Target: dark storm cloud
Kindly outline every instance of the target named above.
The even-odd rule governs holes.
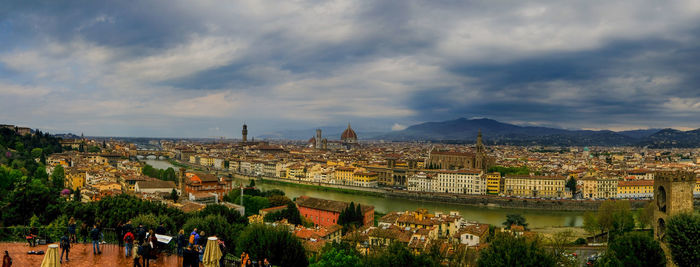
[[[651,1],[531,1],[523,2],[469,1],[233,1],[11,1],[0,4],[0,93],[3,106],[0,119],[47,128],[82,129],[100,134],[172,135],[192,124],[182,135],[236,135],[240,121],[260,121],[253,131],[274,131],[281,126],[306,128],[321,125],[342,125],[351,120],[356,127],[386,130],[417,122],[476,116],[527,124],[554,124],[572,128],[700,127],[700,75],[700,5],[690,1],[670,1],[662,7]],[[39,100],[43,106],[29,110],[20,104]],[[49,114],[65,118],[60,123],[48,119]]]

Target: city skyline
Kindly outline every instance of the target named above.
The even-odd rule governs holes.
[[[350,121],[355,129],[370,131],[398,130],[421,122],[483,117],[509,123],[575,129],[601,129],[622,130],[653,128],[700,129],[700,80],[695,76],[700,67],[700,5],[689,1],[673,1],[661,6],[630,1],[563,3],[540,1],[521,3],[500,3],[481,1],[442,3],[337,1],[323,4],[307,2],[284,3],[259,1],[230,3],[173,1],[149,1],[136,3],[104,2],[7,2],[0,9],[0,112],[0,123],[15,124],[59,133],[66,132],[98,136],[207,137],[216,136],[239,137],[241,124],[248,122],[251,137],[280,130],[312,129],[323,125],[343,127]]]

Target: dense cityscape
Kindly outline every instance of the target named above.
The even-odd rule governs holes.
[[[168,226],[159,234],[176,236],[178,226],[188,233],[195,227],[222,239],[237,243],[220,258],[222,264],[241,264],[244,258],[235,256],[239,251],[254,255],[256,263],[268,258],[275,264],[284,266],[291,260],[297,265],[336,266],[326,260],[327,253],[341,253],[337,245],[343,244],[344,253],[374,256],[374,261],[393,260],[387,251],[402,249],[428,265],[477,265],[480,253],[499,236],[522,237],[557,252],[548,259],[565,266],[595,263],[603,253],[611,235],[653,227],[654,180],[675,176],[688,177],[690,210],[700,194],[697,162],[700,158],[696,149],[651,149],[628,147],[556,147],[486,146],[481,132],[473,144],[362,141],[349,125],[337,140],[328,140],[319,129],[309,141],[247,141],[247,125],[242,125],[241,139],[177,140],[146,139],[130,142],[129,138],[97,137],[53,138],[37,130],[11,125],[2,125],[3,181],[11,181],[23,175],[44,176],[58,197],[48,203],[98,203],[118,201],[146,201],[170,211],[155,211],[145,214],[135,210],[128,220],[153,227],[163,222]],[[330,190],[347,195],[362,195],[492,208],[517,208],[495,223],[464,216],[455,210],[430,210],[422,208],[379,211],[361,198],[348,202],[305,195],[292,196],[276,185],[297,186],[312,192]],[[172,213],[197,216],[195,220],[223,220],[228,224],[266,225],[282,229],[300,245],[301,259],[282,259],[262,252],[246,251],[240,238],[240,230],[229,229],[222,232],[221,228],[188,220],[178,224]],[[4,238],[12,240],[18,232],[27,231],[26,236],[43,221],[49,226],[34,237],[47,242],[60,239],[61,224],[69,225],[67,213],[53,220],[32,206],[33,213],[24,213],[23,217],[3,217],[3,226],[28,223],[33,228],[5,227]],[[584,213],[582,224],[528,227],[527,213],[555,210]],[[80,218],[86,231],[91,224],[103,224],[112,242],[124,235],[125,218],[96,218],[77,213],[69,219]],[[17,194],[8,194],[5,204],[12,212],[27,208],[12,199]],[[23,157],[35,158],[35,171],[21,161]],[[30,190],[9,182],[5,190]],[[41,138],[37,147],[22,142]],[[177,237],[170,248],[181,247]],[[162,169],[152,166],[148,162],[169,167]],[[212,212],[224,217],[201,216]],[[44,137],[54,143],[46,148]]]

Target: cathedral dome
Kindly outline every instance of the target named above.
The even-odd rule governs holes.
[[[341,140],[345,141],[348,140],[357,140],[357,135],[354,130],[350,127],[350,124],[348,124],[348,128],[341,134]]]

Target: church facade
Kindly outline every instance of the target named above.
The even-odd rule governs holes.
[[[431,150],[425,166],[430,169],[445,169],[449,170],[464,169],[472,169],[487,170],[493,163],[493,159],[486,155],[486,149],[483,144],[481,131],[479,131],[474,153],[466,152],[444,151]]]

